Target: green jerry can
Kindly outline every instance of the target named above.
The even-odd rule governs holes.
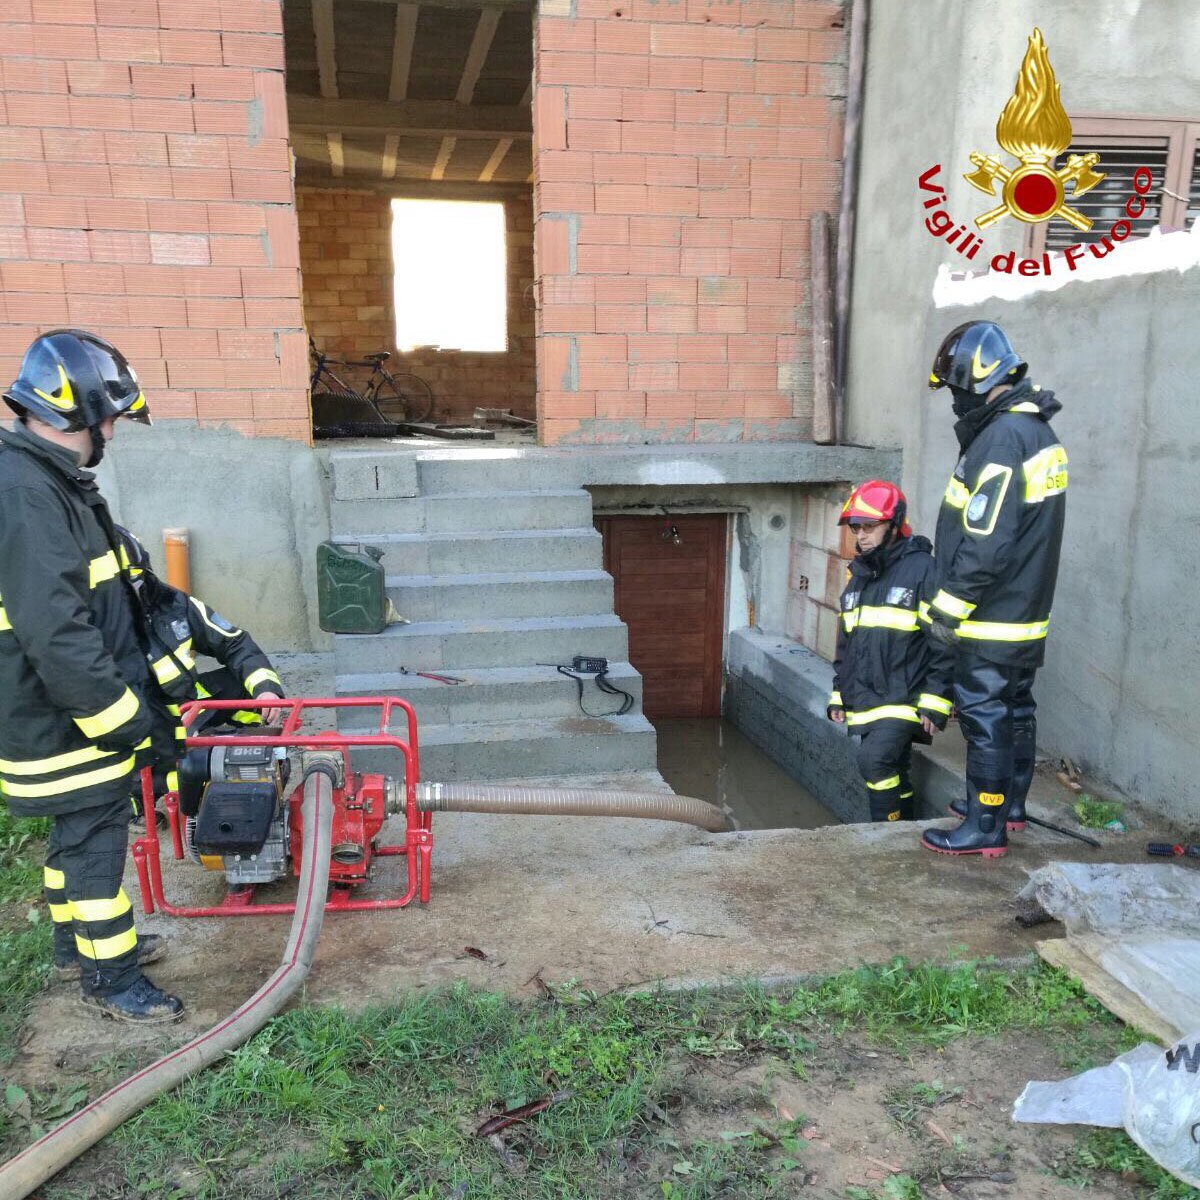
[[[326,541],[319,545],[317,551],[317,582],[319,625],[325,632],[374,634],[382,632],[388,624],[388,604],[385,589],[385,573],[381,561],[384,551],[379,547],[356,543],[342,544]]]

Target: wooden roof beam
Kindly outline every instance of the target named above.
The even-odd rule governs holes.
[[[523,106],[465,106],[454,102],[409,100],[400,102],[316,98],[291,94],[288,98],[289,125],[293,131],[316,133],[338,132],[349,135],[390,135],[416,137],[448,137],[527,140],[532,138],[530,109]]]

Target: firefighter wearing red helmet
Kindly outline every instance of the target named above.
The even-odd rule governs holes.
[[[913,740],[930,741],[933,730],[943,728],[951,709],[941,668],[948,658],[926,639],[919,624],[919,609],[933,598],[936,574],[929,540],[913,534],[906,520],[907,504],[902,491],[890,482],[871,480],[856,487],[842,509],[838,525],[850,525],[859,551],[849,567],[848,579],[841,596],[833,691],[827,710],[830,719],[844,724],[858,740],[854,759],[865,784],[872,822],[914,818],[914,791],[909,775]]]
[[[20,420],[0,434],[0,793],[13,815],[53,817],[44,874],[45,893],[54,927],[54,965],[59,974],[79,978],[85,1003],[112,1018],[141,1022],[173,1021],[183,1014],[182,1002],[153,986],[140,969],[166,949],[161,938],[136,936],[131,902],[121,885],[128,837],[130,785],[139,758],[149,750],[152,721],[148,672],[128,579],[122,568],[112,520],[92,474],[121,416],[149,424],[149,407],[134,373],[120,351],[102,338],[80,330],[55,330],[33,341],[5,398]]]
[[[927,830],[921,839],[926,848],[944,853],[998,856],[1006,853],[1008,830],[1025,828],[1025,801],[1034,771],[1036,731],[1032,684],[1044,657],[1063,534],[1068,473],[1066,453],[1048,421],[1062,408],[1052,392],[1039,389],[1026,378],[1027,367],[997,324],[971,320],[948,333],[936,354],[928,387],[950,387],[961,453],[943,498],[936,529],[938,589],[925,614],[930,638],[955,652],[954,693],[960,724],[967,741],[966,799],[951,806],[964,820],[957,827]]]

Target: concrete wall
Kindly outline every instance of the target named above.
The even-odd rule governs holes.
[[[102,0],[7,0],[0,10],[0,379],[12,380],[25,347],[38,332],[66,325],[82,326],[109,337],[124,350],[140,374],[157,418],[187,418],[273,437],[308,439],[307,355],[300,311],[297,236],[284,89],[283,41],[280,0],[243,0],[236,4]]]
[[[982,197],[961,180],[971,149],[994,153],[994,129],[1035,22],[1043,29],[1068,111],[1182,118],[1200,112],[1200,79],[1185,71],[1176,47],[1200,40],[1200,10],[1190,3],[1015,2],[985,9],[945,2],[924,4],[919,26],[902,0],[878,0],[873,4],[857,234],[847,428],[856,441],[904,449],[904,484],[918,530],[929,531],[957,452],[946,394],[929,395],[923,384],[942,335],[961,321],[984,316],[1000,321],[1029,363],[1032,378],[1057,392],[1066,407],[1054,424],[1070,454],[1069,520],[1046,668],[1038,676],[1039,739],[1045,751],[1069,754],[1110,782],[1177,818],[1195,810],[1194,783],[1200,768],[1190,683],[1200,668],[1200,637],[1181,609],[1195,588],[1200,561],[1185,522],[1200,496],[1195,460],[1196,392],[1200,376],[1200,270],[1077,282],[1019,300],[933,307],[932,286],[940,263],[962,261],[923,229],[917,176],[938,161],[950,213],[961,222],[978,214]],[[1024,228],[1007,219],[984,234],[988,254],[1020,246]]]
[[[333,355],[355,358],[384,348],[396,355],[390,366],[396,372],[412,370],[427,380],[433,389],[437,418],[469,422],[475,406],[507,407],[532,420],[535,408],[532,221],[530,194],[505,201],[509,350],[489,353],[420,349],[397,356],[390,199],[378,193],[300,187],[297,195],[305,316],[309,331],[322,349]],[[366,376],[350,371],[347,381]]]
[[[660,4],[653,0],[539,0],[534,60],[535,247],[539,280],[539,427],[543,442],[618,443],[808,439],[811,429],[808,287],[809,214],[835,210],[839,187],[847,37],[841,0],[695,0]]]

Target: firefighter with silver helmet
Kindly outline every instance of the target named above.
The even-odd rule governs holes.
[[[916,804],[910,775],[911,749],[914,740],[930,742],[933,731],[943,729],[952,707],[946,693],[948,656],[922,636],[918,611],[934,597],[935,571],[929,540],[913,533],[906,520],[907,504],[903,491],[888,481],[870,480],[855,488],[843,507],[838,524],[850,526],[858,548],[841,595],[833,690],[827,709],[828,716],[858,738],[854,759],[865,784],[871,821],[913,820]]]
[[[957,827],[926,830],[921,841],[927,849],[950,854],[1004,855],[1008,830],[1024,829],[1026,799],[1034,771],[1036,736],[1033,678],[1044,657],[1064,527],[1068,466],[1066,451],[1048,422],[1062,407],[1051,392],[1040,389],[1027,378],[1027,368],[1000,327],[989,321],[970,321],[950,331],[937,351],[928,383],[931,389],[950,388],[960,455],[942,501],[935,536],[938,589],[923,616],[931,640],[955,653],[954,697],[967,748],[965,801],[951,806],[963,820]]]
[[[58,974],[79,977],[85,1003],[109,1017],[144,1023],[176,1020],[184,1014],[182,1002],[151,984],[140,969],[166,949],[161,939],[136,935],[131,902],[121,885],[127,844],[131,778],[150,744],[152,724],[148,674],[128,578],[121,569],[114,525],[90,469],[98,464],[121,416],[149,424],[149,409],[137,378],[120,351],[100,337],[78,330],[57,330],[38,337],[27,350],[17,378],[3,397],[20,419],[0,434],[0,793],[13,815],[53,817],[44,874],[45,892],[54,926],[54,961]]]

